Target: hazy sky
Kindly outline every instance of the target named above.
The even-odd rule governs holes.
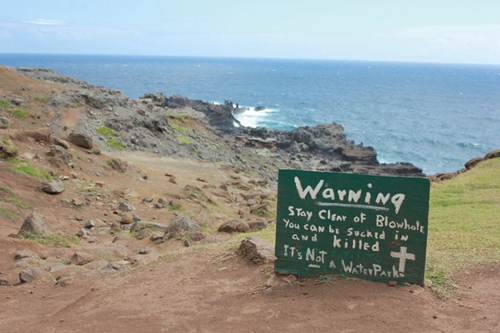
[[[433,62],[484,63],[500,64],[500,0],[175,0],[0,0],[0,53],[54,53],[199,56],[256,57],[367,60]]]

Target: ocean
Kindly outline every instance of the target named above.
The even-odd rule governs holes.
[[[168,96],[176,94],[209,102],[223,103],[227,100],[249,109],[237,117],[245,126],[262,126],[274,129],[291,130],[299,126],[313,126],[318,124],[335,122],[342,125],[349,139],[375,148],[381,163],[410,162],[419,167],[427,174],[460,170],[469,159],[480,156],[500,147],[500,65],[426,64],[422,63],[360,62],[349,61],[223,58],[79,55],[0,54],[0,65],[8,66],[51,68],[60,73],[86,81],[90,84],[117,89],[134,99],[148,93],[161,92]]]

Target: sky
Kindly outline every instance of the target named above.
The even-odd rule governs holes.
[[[457,63],[500,64],[500,0],[175,0],[0,0],[0,53],[38,53],[183,56],[318,59]]]

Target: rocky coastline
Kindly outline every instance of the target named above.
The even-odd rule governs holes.
[[[271,180],[276,180],[277,169],[281,168],[400,176],[425,177],[421,169],[409,163],[380,164],[375,149],[358,144],[347,138],[342,126],[336,123],[302,127],[289,131],[270,130],[266,128],[251,128],[242,126],[232,114],[241,110],[230,100],[221,105],[191,99],[178,95],[168,97],[161,93],[146,94],[135,100],[130,99],[119,91],[99,86],[90,85],[83,81],[60,74],[50,69],[18,68],[10,68],[10,70],[42,81],[63,84],[67,88],[57,92],[48,104],[48,108],[65,109],[65,112],[54,115],[47,124],[53,131],[56,136],[65,136],[73,132],[88,135],[104,150],[115,150],[109,143],[109,136],[97,130],[107,128],[119,142],[118,148],[130,151],[150,151],[163,156],[198,159],[213,162],[225,161],[236,166],[255,169]],[[194,130],[187,131],[183,129],[188,123]]]
[[[128,271],[152,261],[167,253],[186,247],[226,242],[238,234],[259,233],[275,223],[277,195],[277,177],[279,168],[401,176],[424,177],[422,170],[408,163],[380,164],[375,149],[348,140],[342,126],[334,123],[283,131],[241,126],[233,115],[242,111],[230,100],[220,106],[176,95],[168,97],[161,93],[147,94],[133,101],[117,90],[97,86],[44,69],[8,69],[0,67],[0,223],[3,233],[0,237],[0,286],[8,286],[52,279],[55,285],[68,286],[81,276],[100,277]],[[238,251],[255,264],[271,263],[273,259],[273,243],[252,236],[242,243]],[[467,162],[464,168],[455,173],[427,176],[432,182],[448,179],[473,167],[484,160],[500,156],[499,150]]]

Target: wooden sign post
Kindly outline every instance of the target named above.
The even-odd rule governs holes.
[[[423,284],[425,271],[430,182],[423,178],[389,177],[339,173],[314,172],[293,170],[279,170],[278,192],[275,271],[284,274],[295,274],[302,277],[307,277],[328,274],[346,274],[365,279],[381,282],[395,281],[401,283]]]

